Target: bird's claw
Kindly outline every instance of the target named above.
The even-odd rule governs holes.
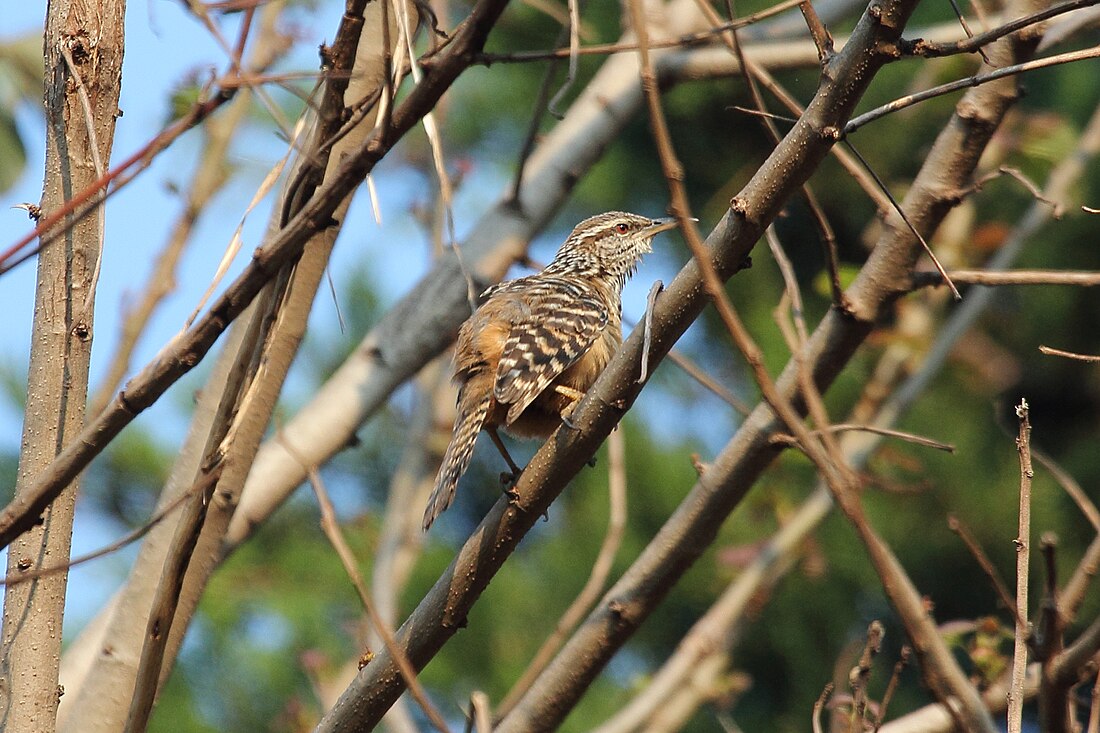
[[[572,416],[576,409],[578,402],[574,401],[563,409],[560,414],[562,423],[567,429],[575,431],[578,429],[572,419]]]

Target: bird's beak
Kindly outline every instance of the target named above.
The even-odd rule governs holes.
[[[646,235],[655,235],[661,232],[676,228],[679,220],[674,217],[666,217],[652,220],[652,224],[646,227],[644,231]],[[693,218],[692,221],[698,221]]]

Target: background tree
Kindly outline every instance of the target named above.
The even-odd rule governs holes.
[[[0,536],[9,549],[7,609],[47,581],[69,591],[68,642],[57,674],[18,660],[20,645],[50,657],[61,610],[5,615],[5,727],[12,730],[336,730],[457,728],[473,704],[478,730],[698,730],[876,726],[931,730],[957,726],[991,731],[1010,697],[1009,728],[1025,718],[1057,731],[1098,718],[1095,694],[1097,540],[1094,364],[1039,350],[1039,345],[1092,353],[1095,204],[1099,138],[1092,3],[977,5],[962,25],[947,6],[907,1],[737,7],[688,1],[551,5],[348,3],[344,5],[198,4],[131,17],[119,130],[130,136],[110,160],[110,132],[100,133],[102,169],[36,211],[38,240],[8,236],[0,296],[13,314],[32,312],[19,278],[76,263],[72,241],[94,240],[102,211],[106,225],[87,420],[40,407],[42,367],[4,366],[14,418],[49,451],[5,443],[9,504],[0,514]],[[577,219],[606,208],[680,216],[685,247],[667,237],[626,291],[624,312],[639,327],[565,429],[539,448],[511,497],[499,493],[495,455],[480,450],[455,507],[425,536],[418,522],[454,416],[447,349],[475,291],[544,262]],[[129,532],[122,548],[65,576],[68,550],[41,546],[36,523],[83,471],[75,544],[90,549]],[[127,101],[127,86],[169,50],[191,45],[218,74],[180,72],[175,90]],[[0,154],[12,171],[37,144],[41,122],[20,111],[1,120]],[[63,81],[66,136],[87,129],[78,74],[47,53],[47,78]],[[10,39],[0,56],[12,100],[30,76],[26,40]],[[33,337],[76,334],[65,319],[91,300],[74,292],[64,313],[38,308]],[[40,690],[64,689],[55,727],[50,695],[34,714],[15,683],[39,672]],[[1019,556],[1033,573],[1029,597],[1012,589]],[[310,72],[309,48],[323,38],[321,83]],[[50,354],[71,374],[70,353],[56,346]],[[161,29],[153,49],[141,37],[148,25]]]

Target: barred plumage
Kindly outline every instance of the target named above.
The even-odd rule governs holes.
[[[459,386],[458,413],[452,435],[424,516],[424,530],[452,503],[458,480],[468,467],[478,432],[488,431],[512,469],[517,470],[496,433],[497,426],[518,437],[549,437],[599,375],[621,343],[621,290],[655,235],[676,225],[672,219],[654,219],[621,212],[609,212],[582,221],[565,241],[552,262],[540,273],[492,286],[482,294],[483,303],[461,327],[455,349],[455,381]]]

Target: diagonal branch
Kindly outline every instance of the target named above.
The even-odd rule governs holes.
[[[637,377],[642,334],[636,329],[572,416],[574,429],[561,429],[537,452],[516,487],[514,500],[500,499],[397,634],[414,664],[422,667],[462,624],[469,609],[526,532],[594,452],[638,394]],[[848,45],[830,62],[830,73],[804,115],[743,190],[708,238],[708,258],[723,280],[738,269],[766,226],[825,156],[844,120],[888,56],[881,51],[896,41],[913,4],[908,0],[898,0],[874,6],[875,12],[864,15]],[[501,724],[501,730],[538,730],[554,726],[563,711],[602,667],[610,653],[640,621],[629,607],[600,605],[594,612],[609,638],[603,652],[564,672],[574,682],[566,696],[532,709],[527,696]],[[366,729],[376,722],[403,689],[391,659],[381,655],[363,670],[319,726],[319,731]],[[662,358],[707,303],[697,264],[691,262],[681,272],[654,307],[651,358]],[[811,347],[839,350],[839,359],[820,359],[819,379],[830,380],[850,352],[870,329],[871,323],[845,317],[844,322],[858,324],[838,345],[819,338]],[[754,469],[762,469],[779,450],[766,441],[771,418],[758,410],[746,423],[753,449],[748,459]],[[667,549],[680,557],[674,562],[685,568],[704,548],[733,503],[717,511],[697,537]],[[669,578],[648,586],[646,593],[659,598],[672,585]],[[555,677],[563,675],[559,657],[546,672]],[[732,455],[726,451],[719,474],[731,467]],[[591,614],[579,633],[587,635],[594,625]],[[730,492],[723,492],[720,502],[730,499]],[[710,472],[702,480],[712,487]],[[834,318],[829,323],[838,328],[842,325]]]
[[[779,425],[768,406],[758,406],[634,564],[607,594],[513,715],[502,722],[501,731],[536,730],[563,715],[591,679],[643,621],[671,587],[716,536],[719,527],[775,455],[768,442]],[[899,297],[922,250],[913,235],[897,216],[891,216],[866,265],[846,293],[851,312],[829,311],[808,342],[803,356],[819,388],[826,387],[895,299]],[[983,149],[1018,94],[1015,84],[992,85],[968,93],[937,140],[903,204],[914,224],[925,233],[933,231],[955,203],[953,192],[971,177]],[[782,398],[792,401],[797,393],[800,365],[792,360],[777,383]],[[655,348],[661,353],[666,332],[660,306],[679,295],[680,276],[660,302],[655,323]],[[831,79],[846,79],[837,67],[860,40],[860,27],[827,71]],[[616,358],[594,390],[610,402],[600,389],[620,375],[621,362]],[[825,84],[808,108],[807,116],[818,115]],[[589,413],[582,404],[574,418],[581,426]],[[939,688],[965,689],[965,678]],[[955,666],[938,650],[944,668]],[[974,705],[966,706],[976,718],[983,717]],[[635,343],[634,336],[627,343],[627,352]],[[415,613],[408,626],[420,620]],[[489,517],[481,528],[492,527]],[[784,142],[796,136],[798,126]],[[1016,52],[1027,54],[1026,45]],[[734,199],[735,208],[744,194]]]

